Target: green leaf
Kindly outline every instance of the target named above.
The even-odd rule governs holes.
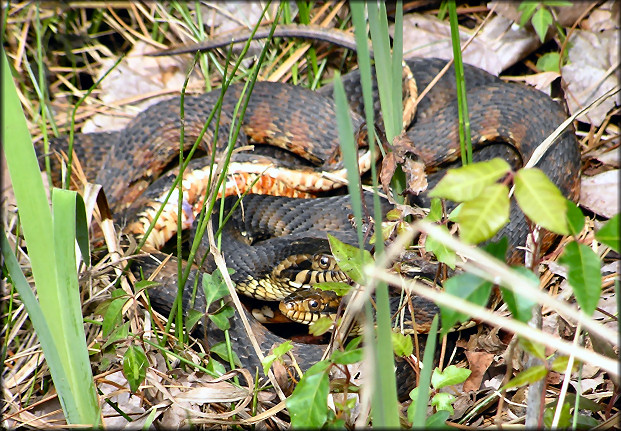
[[[313,322],[309,326],[309,332],[311,335],[318,336],[323,334],[331,330],[335,322],[328,316],[324,316]]]
[[[441,393],[436,393],[433,397],[431,401],[431,405],[436,407],[437,410],[442,410],[447,411],[451,414],[455,413],[452,404],[456,398],[454,395],[448,393],[440,392]]]
[[[620,222],[619,218],[619,214],[616,214],[595,234],[595,238],[603,244],[608,246],[618,253],[620,252],[621,246],[620,242],[621,230]]]
[[[291,425],[293,428],[314,429],[320,429],[327,420],[328,404],[327,406],[329,387],[329,372],[330,362],[326,361],[320,361],[314,365],[305,373],[292,394],[286,401],[286,405],[291,417]]]
[[[218,355],[221,358],[228,363],[229,359],[228,349],[225,342],[220,342],[215,344],[210,347],[210,353]],[[235,351],[232,350],[233,360],[236,365],[241,367],[241,362]]]
[[[540,169],[536,168],[520,169],[515,176],[515,196],[520,207],[527,217],[535,223],[555,233],[565,235],[569,233],[566,216],[567,210],[566,200],[558,189]]]
[[[561,414],[559,415],[559,419],[557,427],[560,429],[567,429],[571,427],[572,421],[572,417],[570,411],[571,407],[569,403],[565,402],[561,407]],[[556,405],[546,408],[544,411],[544,415],[543,420],[544,424],[547,428],[551,427],[555,414],[557,408],[560,408]]]
[[[205,295],[206,307],[207,309],[213,303],[229,294],[229,291],[219,269],[218,268],[210,274],[205,272],[202,277],[202,284]],[[232,270],[228,271],[232,273]]]
[[[459,215],[458,221],[460,225],[460,236],[464,242],[475,244],[491,238],[503,226],[508,222],[510,205],[507,186],[502,184],[491,184],[484,188],[482,194],[475,199],[463,203],[463,206]]]
[[[332,235],[328,234],[328,238],[332,252],[341,270],[345,272],[352,280],[358,283],[363,283],[364,279],[363,266],[367,264],[373,264],[373,259],[368,250],[361,250],[358,248],[342,242]]]
[[[130,386],[130,390],[133,394],[137,391],[140,385],[144,380],[146,376],[146,372],[149,365],[145,352],[140,346],[135,346],[131,345],[128,348],[123,357],[123,373]]]
[[[450,169],[433,190],[430,191],[429,196],[449,199],[456,202],[462,202],[469,201],[479,196],[486,187],[494,183],[505,175],[510,171],[510,166],[504,159],[497,158],[488,161],[475,163],[456,169]]]
[[[560,54],[557,52],[550,52],[545,54],[538,58],[536,65],[537,69],[543,72],[555,72],[560,73]]]
[[[531,341],[530,339],[522,337],[518,337],[521,346],[528,352],[532,355],[542,360],[546,359],[545,352],[545,347],[543,344]]]
[[[282,343],[273,349],[273,353],[266,356],[262,362],[264,373],[266,376],[269,369],[274,361],[281,358],[288,352],[293,348],[292,341],[288,339],[286,342]]]
[[[401,357],[407,356],[411,356],[413,352],[413,344],[411,336],[397,332],[391,332],[392,342],[394,354]]]
[[[505,259],[508,247],[508,239],[505,235],[497,241],[492,241],[486,244],[482,247],[486,252],[490,254],[497,259],[503,261]]]
[[[503,298],[514,318],[522,322],[526,323],[532,318],[532,309],[537,302],[528,296],[520,295],[505,287],[500,286]],[[518,272],[531,280],[532,280],[534,286],[538,286],[539,280],[533,272],[524,267],[516,267],[513,269]]]
[[[586,245],[575,242],[568,243],[563,253],[559,259],[559,263],[566,266],[568,270],[567,279],[573,290],[576,300],[586,314],[591,315],[594,311],[600,298],[601,292],[601,280],[600,261],[596,253]]]
[[[101,347],[102,351],[112,344],[117,341],[124,340],[128,337],[129,333],[129,328],[130,322],[126,322],[121,325],[114,328],[106,341]]]
[[[471,374],[471,370],[464,368],[459,368],[453,365],[450,365],[442,371],[439,371],[439,368],[436,368],[433,373],[431,378],[431,382],[432,386],[436,389],[440,389],[447,386],[459,384],[464,382]]]
[[[128,299],[125,297],[112,300],[109,305],[103,318],[102,329],[102,336],[107,337],[117,325],[121,323],[122,317],[122,310]]]
[[[553,18],[551,13],[547,8],[541,7],[535,13],[532,17],[531,22],[537,34],[542,42],[544,42],[548,29],[553,22]]]
[[[528,384],[532,384],[546,377],[547,373],[546,367],[542,365],[538,365],[529,368],[521,372],[514,378],[509,381],[501,390],[507,390],[513,388],[518,388]]]
[[[327,291],[331,291],[335,292],[339,296],[345,296],[351,290],[352,286],[346,283],[342,282],[323,282],[321,283],[313,284],[313,287],[316,288]]]
[[[567,208],[567,219],[568,223],[569,231],[572,235],[577,235],[581,232],[584,227],[585,223],[585,219],[584,215],[580,209],[576,204],[571,201],[567,200],[566,202]]]
[[[223,307],[217,312],[213,314],[208,315],[209,319],[221,330],[226,330],[230,328],[230,324],[229,319],[235,314],[235,310],[229,305]]]
[[[425,428],[434,430],[439,429],[452,429],[446,423],[446,421],[451,414],[448,410],[440,410],[435,413],[426,419],[425,424]],[[409,414],[409,408],[408,411]]]
[[[443,215],[441,199],[437,198],[432,198],[431,201],[429,214],[425,217],[429,220],[433,222],[440,222],[442,219],[442,215]]]
[[[186,325],[187,329],[191,332],[198,322],[203,318],[205,314],[197,310],[191,309],[188,311],[188,315],[186,319]]]
[[[529,20],[533,14],[536,10],[540,2],[534,1],[522,1],[518,7],[518,11],[522,12],[520,16],[519,24],[522,28]]]
[[[470,273],[465,273],[452,277],[445,282],[445,291],[451,294],[474,303],[478,305],[485,306],[488,302],[492,287],[492,283]],[[449,308],[440,306],[442,327],[441,335],[448,333],[457,322],[462,322],[467,321],[470,317],[469,315]]]
[[[343,351],[336,350],[332,353],[331,358],[332,362],[343,365],[352,364],[359,362],[363,359],[363,349],[361,348],[351,350]]]
[[[456,261],[456,253],[451,249],[447,247],[442,243],[438,241],[434,238],[428,235],[425,242],[425,247],[426,251],[433,253],[436,257],[438,261],[444,263],[452,269],[456,268],[455,267]],[[449,233],[448,228],[444,225],[437,226],[446,233]]]
[[[565,373],[566,369],[567,371],[567,366],[569,362],[569,357],[565,356],[558,356],[551,362],[550,367],[553,371],[560,373]],[[576,371],[574,370],[577,369],[577,364],[575,360],[572,369],[572,371]]]

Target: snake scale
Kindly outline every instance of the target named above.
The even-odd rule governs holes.
[[[82,160],[87,160],[87,176],[103,185],[119,223],[125,224],[136,217],[138,204],[150,193],[147,189],[178,157],[179,127],[179,97],[155,104],[140,114],[123,131],[104,134],[76,135],[76,151]],[[258,143],[284,148],[305,161],[306,167],[299,169],[308,174],[342,169],[332,88],[328,85],[315,92],[286,84],[258,82],[252,93],[237,146]],[[471,130],[475,161],[502,156],[518,169],[530,158],[535,148],[567,118],[557,103],[539,91],[522,85],[507,83],[473,66],[464,65]],[[245,216],[256,223],[257,232],[244,231],[239,239],[232,233],[223,236],[224,257],[238,275],[260,271],[259,267],[293,241],[301,247],[309,247],[319,254],[329,253],[325,239],[326,231],[336,233],[343,241],[355,244],[355,233],[347,221],[348,205],[347,197],[336,197],[296,200],[288,198],[249,196],[245,198]],[[414,145],[413,153],[425,163],[430,184],[436,183],[446,168],[459,165],[458,109],[455,94],[454,72],[451,67],[418,106],[415,120],[406,133]],[[565,130],[537,164],[568,198],[576,199],[579,192],[580,153],[577,139],[570,128]],[[200,96],[185,96],[185,115],[186,151],[194,141],[221,93],[217,90]],[[165,314],[169,312],[176,293],[176,265],[168,264],[157,277],[161,285],[148,290],[153,308]],[[223,99],[219,135],[214,145],[220,152],[225,148],[233,111],[241,93],[242,85],[230,85]],[[524,244],[529,230],[523,215],[512,202],[511,223],[498,234],[508,236],[513,262],[521,257],[515,248]],[[238,319],[232,317],[230,332],[233,347],[245,367],[261,366]],[[355,130],[362,124],[362,96],[358,71],[342,76]],[[425,88],[446,63],[442,59],[410,59],[408,63],[419,89]],[[294,343],[294,353],[303,371],[315,363],[322,355],[322,346]],[[268,330],[247,313],[263,353],[284,340]],[[199,329],[211,343],[224,340],[222,332],[202,323]],[[203,141],[205,153],[209,154],[215,130],[210,125]],[[233,218],[238,230],[251,227],[238,209]],[[147,274],[158,263],[155,259],[145,258],[138,260]],[[205,305],[204,295],[199,287],[194,308],[201,310]],[[400,378],[402,394],[412,385],[411,377]],[[191,286],[200,270],[194,268],[186,286]],[[187,287],[183,297],[184,307],[188,307],[190,293]],[[419,205],[429,205],[425,195],[417,197]],[[378,98],[374,97],[376,117],[380,115]],[[301,219],[307,223],[301,227],[291,224]],[[56,144],[61,150],[66,142],[60,139]],[[245,242],[242,252],[233,246]],[[254,236],[255,244],[248,244],[248,236]],[[284,253],[295,254],[298,250],[287,249]],[[328,227],[326,220],[338,223]],[[264,254],[241,255],[260,251]],[[324,189],[336,187],[329,184]]]

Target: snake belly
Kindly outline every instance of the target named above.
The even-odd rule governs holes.
[[[155,105],[136,117],[129,126],[120,132],[96,135],[76,135],[77,150],[92,154],[95,167],[90,171],[96,181],[102,183],[121,224],[131,216],[129,209],[177,158],[180,127],[178,97]],[[509,159],[515,169],[527,162],[536,147],[567,118],[558,104],[537,90],[517,84],[509,84],[473,66],[464,65],[475,161],[488,159],[499,155]],[[237,145],[242,146],[250,141],[274,145],[292,152],[309,162],[305,169],[317,172],[342,168],[334,106],[331,97],[332,87],[327,86],[316,92],[284,84],[264,82],[255,86],[242,127],[244,132]],[[419,104],[414,124],[406,131],[414,146],[411,152],[426,164],[430,185],[436,183],[446,169],[459,163],[459,141],[456,91],[451,67]],[[571,129],[565,130],[537,164],[567,197],[575,199],[579,192],[580,153],[578,143]],[[219,90],[200,96],[185,97],[186,143],[194,141],[219,98]],[[263,218],[253,226],[260,230],[270,223],[282,229],[283,235],[265,241],[281,246],[283,240],[304,238],[305,230],[289,223],[305,206],[291,201],[286,210]],[[176,293],[176,265],[169,263],[157,277],[161,285],[150,290],[150,298],[155,309],[163,313],[169,313]],[[220,139],[228,135],[233,109],[241,93],[241,86],[231,85],[222,102],[223,119],[217,143],[213,141],[214,129],[208,129],[202,144],[208,149],[214,146],[221,150],[227,145]],[[529,231],[527,221],[512,202],[510,223],[497,236],[507,235],[513,253],[509,258],[514,261],[520,258],[518,247],[524,244]],[[237,318],[232,318],[230,332],[234,348],[246,368],[260,365]],[[356,129],[362,122],[362,97],[358,71],[342,76]],[[407,60],[419,88],[424,88],[444,66],[445,61],[434,59]],[[321,357],[323,347],[295,343],[294,352],[302,369],[306,370]],[[264,354],[276,343],[284,342],[248,315]],[[222,332],[205,325],[202,329],[211,343],[224,339]],[[193,270],[183,295],[184,307],[189,305],[191,280],[202,270]],[[232,263],[241,254],[231,250],[223,252],[227,263]],[[230,241],[233,250],[245,239],[229,235],[223,242]],[[200,288],[193,308],[204,309],[204,297]],[[331,231],[346,236],[341,230],[351,230],[351,224],[342,223]],[[257,199],[255,209],[250,215],[259,214],[262,198],[246,196],[247,201]],[[154,263],[142,258],[136,263],[144,265],[146,275]],[[310,237],[322,236],[333,228],[317,229]],[[245,269],[240,262],[237,268],[240,272],[257,270],[254,264]],[[425,195],[417,197],[420,204],[427,205],[429,199]],[[379,99],[374,96],[376,116],[379,116]],[[325,198],[319,198],[314,205],[321,208]],[[246,235],[257,236],[255,232],[246,229]],[[60,139],[57,143],[61,148],[66,144]],[[259,258],[247,256],[245,262]]]

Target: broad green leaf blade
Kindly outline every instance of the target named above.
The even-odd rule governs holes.
[[[532,309],[537,302],[531,298],[526,296],[520,295],[505,287],[500,286],[500,291],[501,289],[503,299],[513,316],[513,317],[522,322],[526,323],[532,318]],[[539,280],[535,274],[531,271],[524,267],[516,267],[514,269],[526,277],[532,280],[534,285],[539,285]]]
[[[540,169],[536,168],[520,169],[515,176],[515,196],[520,207],[527,217],[535,223],[555,233],[563,235],[569,234],[569,230],[567,224],[567,200],[564,198],[559,190]]]
[[[429,196],[449,199],[456,202],[462,202],[469,201],[481,195],[485,187],[493,184],[509,172],[511,167],[504,159],[496,158],[488,161],[476,163],[456,169],[450,169],[434,189],[430,191]]]
[[[538,365],[527,369],[521,372],[514,378],[509,381],[501,390],[507,390],[513,388],[518,388],[525,385],[534,383],[546,377],[547,373],[546,367],[542,365]]]
[[[93,408],[97,401],[84,330],[76,264],[76,208],[78,201],[76,192],[62,189],[52,189],[52,195],[54,256],[58,275],[58,284],[51,296],[50,302],[43,306],[48,310],[47,316],[52,316],[53,320],[48,322],[53,332],[58,334],[57,343],[61,357],[65,364],[65,378],[69,380],[77,404],[82,411],[87,411]]]
[[[455,413],[452,404],[456,398],[455,396],[449,393],[440,392],[435,394],[431,401],[431,405],[438,410],[442,410],[447,411],[451,414]]]
[[[358,283],[364,283],[364,277],[363,266],[367,264],[373,264],[373,259],[368,250],[362,250],[358,248],[342,242],[332,235],[328,234],[328,238],[332,252],[341,270],[345,272],[352,280]]]
[[[296,387],[292,394],[286,401],[286,405],[291,417],[291,424],[293,428],[314,429],[320,429],[327,420],[328,412],[329,373],[328,372],[330,363],[326,361],[321,361],[312,366],[304,375]]]
[[[492,283],[470,273],[465,273],[452,277],[445,282],[445,291],[451,294],[467,300],[481,306],[485,306],[488,302],[491,291]],[[442,336],[449,332],[457,322],[464,322],[468,320],[470,316],[465,309],[464,313],[453,310],[447,307],[440,307],[441,313],[442,330],[441,333]]]
[[[220,330],[224,331],[230,329],[230,324],[229,319],[235,314],[235,310],[230,306],[224,306],[217,312],[213,314],[209,314],[208,317]]]
[[[75,209],[71,215],[72,230],[70,238],[73,260],[70,267],[59,269],[54,240],[55,236],[52,215],[44,189],[34,149],[18,96],[12,81],[12,76],[4,50],[2,48],[2,138],[3,148],[12,182],[14,194],[20,213],[20,218],[43,315],[47,324],[53,324],[56,318],[55,309],[59,307],[58,290],[64,288],[65,283],[77,281],[75,270]],[[63,409],[68,423],[96,426],[101,420],[87,351],[78,351],[85,342],[72,346],[72,356],[66,355],[64,334],[51,330],[60,359],[63,363],[63,370],[51,368],[53,380],[57,385]],[[68,367],[75,366],[80,379],[78,388],[73,386],[74,374],[69,375]],[[70,392],[60,393],[67,386],[60,384],[62,379],[69,379]],[[72,328],[73,332],[81,330],[83,336],[83,327],[80,319],[79,328]],[[83,375],[87,367],[90,377]],[[65,254],[66,248],[60,252]],[[65,362],[67,357],[71,363]],[[63,277],[73,277],[69,280]]]
[[[568,267],[567,279],[573,290],[576,300],[586,314],[591,315],[594,311],[600,298],[601,292],[601,280],[600,261],[596,253],[586,245],[575,242],[568,243],[558,262]]]
[[[620,222],[619,218],[619,214],[616,214],[595,234],[595,238],[602,243],[610,247],[618,253],[620,252],[621,248],[620,242],[621,230]]]
[[[577,235],[581,232],[584,227],[585,223],[585,216],[577,205],[571,201],[567,200],[566,202],[567,208],[567,216],[568,226],[569,230],[572,235]]]
[[[202,274],[202,284],[205,295],[206,305],[208,309],[211,304],[229,294],[229,290],[225,283],[219,268],[218,268],[210,274],[206,273]]]
[[[76,233],[75,233],[77,242],[84,261],[87,266],[90,266],[91,259],[90,252],[90,246],[88,234],[88,226],[85,205],[83,198],[78,194],[76,194]]]
[[[453,365],[450,365],[440,372],[437,367],[434,371],[432,375],[431,382],[432,386],[436,389],[440,389],[447,386],[459,384],[464,382],[470,375],[472,373],[471,370],[463,368],[459,368]]]
[[[342,352],[343,351],[335,350],[332,354],[331,359],[334,363],[343,365],[352,364],[362,361],[363,357],[363,351],[362,347],[357,349],[353,349]]]
[[[2,243],[1,248],[4,261],[10,275],[12,283],[19,295],[28,313],[28,316],[32,323],[36,332],[42,348],[45,353],[45,358],[53,377],[56,376],[55,387],[59,395],[60,402],[65,412],[71,411],[73,415],[77,415],[75,404],[71,398],[71,387],[66,379],[57,377],[64,375],[64,370],[62,362],[49,327],[39,304],[29,284],[24,276],[18,261],[13,253],[10,245],[3,230],[1,234]]]
[[[553,17],[549,10],[544,7],[540,7],[535,13],[532,17],[531,22],[537,34],[542,42],[544,42],[548,29],[553,22]]]
[[[507,186],[500,184],[491,184],[484,188],[482,194],[474,199],[463,203],[458,220],[460,224],[460,236],[464,242],[475,244],[484,241],[493,237],[499,229],[508,222],[510,205]]]
[[[138,389],[140,385],[144,380],[146,376],[146,372],[149,365],[146,355],[142,347],[130,345],[125,353],[123,357],[123,374],[128,381],[132,393],[135,393]]]
[[[429,252],[433,253],[436,257],[438,261],[444,263],[450,267],[451,269],[455,269],[456,260],[456,256],[455,252],[444,245],[431,236],[428,236],[425,242],[425,249]],[[445,224],[438,227],[447,233],[449,233],[448,229]]]
[[[413,355],[413,347],[412,336],[408,335],[397,332],[391,332],[393,349],[395,354],[402,357],[409,356]]]
[[[527,1],[522,1],[518,7],[518,11],[522,11],[519,22],[520,27],[524,26],[532,16],[536,10],[538,6],[538,2],[532,1],[533,2]]]

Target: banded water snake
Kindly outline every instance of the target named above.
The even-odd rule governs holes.
[[[178,155],[179,127],[179,98],[174,98],[155,105],[136,117],[124,131],[102,135],[77,135],[78,148],[95,144],[95,159],[104,160],[94,180],[103,185],[120,222],[136,216],[136,205],[148,185],[156,180]],[[534,149],[567,118],[560,106],[539,91],[522,85],[508,84],[472,66],[465,66],[465,76],[469,102],[472,139],[475,149],[475,160],[487,159],[499,154],[508,157],[518,168],[530,158]],[[330,85],[316,92],[284,84],[272,83],[256,83],[242,127],[247,137],[241,137],[238,145],[242,146],[250,141],[275,145],[291,151],[309,162],[305,170],[314,173],[342,168]],[[425,162],[431,183],[436,182],[446,166],[455,165],[459,154],[456,99],[453,70],[449,71],[419,104],[414,125],[406,132],[414,145],[411,152]],[[580,161],[577,141],[571,130],[566,130],[537,164],[568,197],[577,198]],[[185,98],[185,142],[191,146],[220,95],[216,92]],[[529,229],[523,214],[512,204],[510,224],[498,234],[508,236],[511,250],[525,243]],[[242,85],[232,85],[224,96],[217,148],[222,150],[226,144],[221,138],[227,136],[233,110],[241,92]],[[445,64],[442,60],[416,59],[407,62],[420,88],[424,88]],[[358,72],[342,76],[356,127],[361,124],[362,101]],[[165,313],[170,310],[176,287],[170,285],[168,275],[164,273],[158,278],[165,283],[149,291],[155,309]],[[231,333],[236,351],[246,367],[259,365],[248,343],[245,331],[232,319]],[[294,350],[300,355],[299,362],[305,370],[321,356],[321,348],[309,345],[296,345]],[[265,352],[280,340],[251,318]],[[209,148],[214,129],[210,126],[207,131],[205,145]],[[208,330],[209,339],[222,339],[220,332]],[[200,288],[195,306],[200,309],[204,301]],[[429,203],[424,195],[417,200],[423,205]],[[234,262],[233,256],[224,254],[230,264]],[[197,275],[194,270],[189,282]],[[375,109],[379,115],[377,97]]]

